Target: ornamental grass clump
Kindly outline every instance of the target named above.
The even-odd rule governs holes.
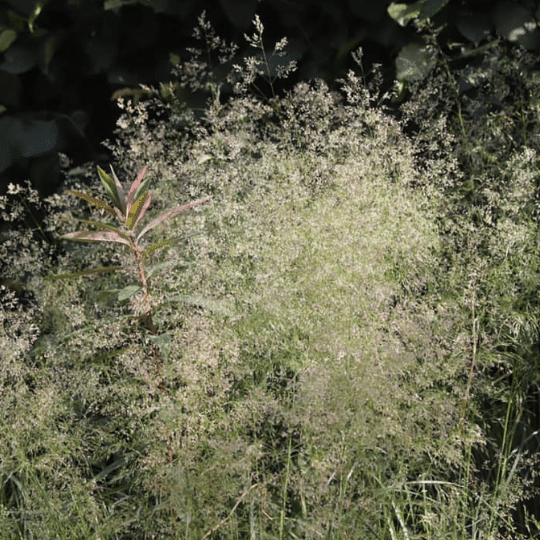
[[[282,97],[259,98],[255,86],[267,76],[260,55],[233,73],[242,80],[227,101],[218,86],[199,117],[186,108],[182,95],[169,106],[153,102],[125,103],[113,160],[132,172],[151,162],[162,178],[151,199],[161,213],[181,192],[196,205],[199,192],[221,202],[191,216],[201,234],[178,254],[156,227],[147,234],[141,222],[149,206],[144,168],[130,194],[120,198],[115,173],[102,177],[115,227],[96,224],[105,208],[84,196],[58,196],[44,231],[10,230],[0,241],[0,345],[0,538],[167,538],[223,540],[264,538],[343,539],[529,539],[539,536],[534,498],[538,493],[537,398],[529,400],[521,388],[538,390],[537,213],[538,151],[523,151],[475,172],[488,189],[469,201],[460,190],[470,170],[452,150],[458,134],[450,132],[434,86],[410,113],[425,130],[408,139],[403,123],[389,116],[352,70],[335,93],[324,82],[300,83]],[[142,328],[131,332],[121,308],[96,304],[114,286],[120,300],[131,295],[144,312],[159,295],[158,336]],[[72,276],[111,271],[130,258],[138,285],[119,284],[121,277],[99,280],[105,292],[89,279],[56,284],[48,276],[103,265]],[[31,196],[14,185],[0,203],[0,217],[11,223],[22,220]],[[82,210],[90,202],[89,230],[65,235],[60,219]],[[48,238],[125,244],[133,254],[107,254],[106,245],[48,244]],[[148,280],[164,267],[168,269],[145,297],[141,275]],[[69,171],[66,188],[86,192],[79,184],[81,173]],[[168,261],[157,265],[145,258],[153,244]],[[426,110],[442,111],[428,126]]]
[[[67,190],[70,194],[80,198],[103,210],[119,222],[119,227],[91,220],[79,220],[85,224],[93,227],[97,230],[74,231],[60,236],[65,239],[82,242],[113,242],[128,246],[135,259],[140,286],[128,286],[119,293],[119,299],[125,299],[136,293],[142,292],[140,306],[143,320],[151,333],[156,335],[157,331],[153,321],[153,309],[148,289],[148,277],[143,260],[152,253],[166,246],[186,238],[186,236],[176,236],[148,245],[143,249],[139,242],[149,231],[169,218],[188,211],[198,204],[208,201],[211,197],[205,197],[189,203],[177,206],[161,214],[151,221],[138,232],[137,230],[146,214],[152,199],[152,193],[148,188],[150,178],[146,178],[147,165],[140,171],[126,196],[122,186],[111,165],[111,176],[98,166],[98,174],[106,193],[113,206],[102,200],[81,191]],[[107,266],[70,274],[56,275],[55,279],[80,277],[85,275],[122,270],[124,266]]]

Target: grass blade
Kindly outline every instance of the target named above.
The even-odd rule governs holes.
[[[110,267],[102,267],[91,269],[86,270],[79,272],[63,274],[59,274],[47,277],[46,279],[50,281],[54,281],[62,279],[72,279],[76,278],[100,273],[109,273],[114,272],[120,270],[125,270],[125,267],[121,266],[112,266]]]

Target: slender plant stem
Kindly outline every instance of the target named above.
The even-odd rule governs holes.
[[[150,296],[148,290],[148,284],[144,269],[141,252],[138,246],[137,242],[134,238],[131,240],[132,244],[132,250],[136,259],[140,282],[143,290],[143,302],[148,307],[142,316],[142,318],[148,329],[153,335],[157,335],[157,329],[154,324],[153,319],[153,310],[150,301]]]
[[[478,330],[478,320],[476,316],[475,303],[476,299],[474,295],[472,305],[472,356],[464,399],[463,398],[461,421],[463,421],[465,417],[467,405],[469,401],[470,397],[470,393],[472,385],[472,381],[476,364],[477,358]]]

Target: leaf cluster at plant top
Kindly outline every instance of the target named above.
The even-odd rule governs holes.
[[[521,145],[509,151],[505,165],[476,159],[455,127],[454,106],[433,82],[403,109],[403,123],[391,118],[354,72],[342,81],[342,93],[331,92],[324,83],[300,84],[284,97],[260,100],[252,83],[269,81],[268,65],[259,60],[243,64],[255,71],[238,81],[238,94],[224,105],[218,87],[200,118],[173,101],[167,121],[149,122],[147,105],[124,103],[121,142],[113,149],[128,178],[148,162],[157,176],[152,202],[160,213],[173,201],[211,193],[215,203],[190,216],[189,229],[203,232],[182,245],[164,245],[163,256],[178,263],[156,272],[153,290],[160,303],[154,317],[160,332],[152,337],[133,325],[124,305],[102,300],[102,292],[123,286],[123,276],[109,274],[60,284],[46,277],[75,268],[83,270],[97,259],[126,264],[129,253],[112,254],[106,245],[70,245],[50,258],[47,242],[37,243],[26,230],[12,231],[0,245],[7,276],[22,283],[30,294],[25,300],[4,287],[2,306],[0,384],[4,416],[0,423],[0,439],[9,443],[0,453],[0,529],[5,537],[198,538],[452,538],[534,538],[538,521],[534,497],[538,458],[528,392],[537,387],[535,360],[539,314],[534,292],[537,264],[536,152]],[[49,201],[57,210],[45,233],[57,233],[66,215],[87,212],[95,222],[100,212],[59,195]],[[499,123],[519,132],[518,104],[508,104],[509,117],[487,116],[495,128],[482,141],[491,148],[508,136]],[[1,199],[4,218],[19,218],[25,200],[15,187],[11,196]],[[413,122],[426,128],[422,136],[407,138],[402,127]],[[168,235],[156,227],[151,242],[159,242]],[[483,183],[481,189],[468,188],[469,175]],[[493,67],[510,74],[502,56]],[[442,77],[441,90],[454,83]]]

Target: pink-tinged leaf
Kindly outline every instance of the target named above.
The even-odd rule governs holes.
[[[130,285],[119,291],[117,297],[119,301],[122,301],[127,299],[141,291],[143,291],[141,287],[137,285]]]
[[[126,220],[128,219],[135,196],[135,194],[145,175],[148,167],[144,166],[131,186],[130,190],[128,194],[126,206]],[[128,227],[129,229],[129,224]]]
[[[187,204],[179,206],[167,211],[156,218],[144,227],[137,237],[137,242],[150,230],[159,224],[167,219],[188,211],[196,205],[200,204],[207,201],[213,197],[209,196]]]
[[[118,232],[108,231],[76,231],[59,236],[67,240],[87,242],[113,242],[127,245],[131,248],[132,244],[128,236]]]
[[[99,229],[106,230],[114,231],[119,233],[120,231],[118,228],[104,223],[81,219],[80,222],[89,225],[93,226]]]
[[[148,191],[147,193],[136,200],[132,208],[134,207],[137,209],[133,216],[134,222],[132,226],[131,225],[131,230],[134,230],[145,215],[150,204],[152,197],[152,192]],[[128,218],[128,229],[130,226],[130,222]]]
[[[67,192],[88,202],[104,210],[108,213],[113,217],[117,217],[113,208],[103,201],[85,193],[73,190],[67,190]]]
[[[127,270],[122,266],[116,266],[112,267],[103,267],[91,269],[79,272],[64,274],[55,275],[45,278],[50,281],[54,281],[62,279],[71,279],[79,277],[101,273],[106,273],[113,272],[121,270]]]
[[[121,211],[125,216],[126,212],[126,201],[124,192],[122,186],[115,173],[112,165],[110,165],[112,176],[114,180],[116,189],[116,194],[118,199],[120,212]]]

